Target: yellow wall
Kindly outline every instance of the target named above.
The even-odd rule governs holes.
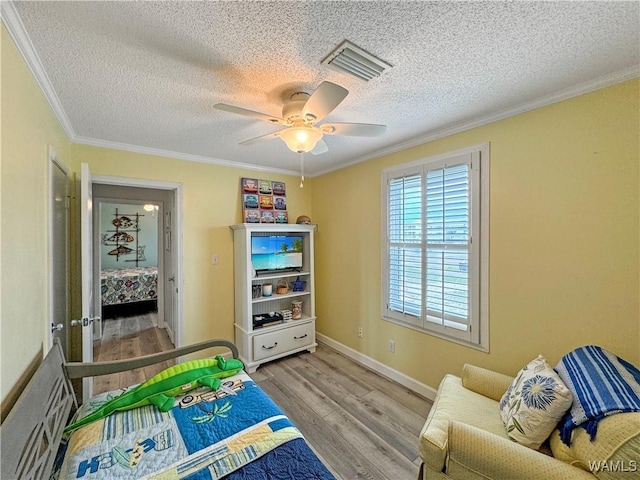
[[[2,134],[1,157],[1,237],[0,306],[1,386],[4,418],[4,401],[11,390],[35,359],[41,356],[48,315],[49,290],[47,249],[48,245],[48,145],[52,145],[59,157],[68,161],[70,149],[70,143],[3,25],[1,32],[1,124]]]
[[[184,343],[188,344],[214,337],[233,339],[233,249],[230,225],[241,222],[239,183],[242,176],[283,181],[287,184],[288,213],[293,222],[301,214],[312,215],[310,200],[313,181],[306,181],[304,189],[299,189],[299,177],[190,162],[70,143],[60,126],[10,37],[2,26],[2,211],[1,330],[2,416],[38,360],[47,342],[45,327],[48,321],[47,203],[47,145],[51,144],[73,173],[79,173],[81,162],[88,162],[93,175],[119,176],[182,183],[183,192],[184,220],[183,226],[184,264]],[[72,257],[72,311],[78,315],[79,301],[77,259]],[[71,251],[78,252],[78,227],[72,224]],[[214,266],[210,261],[212,253],[219,254],[219,264]],[[77,223],[76,211],[71,211],[71,222]]]
[[[310,201],[313,182],[307,181],[303,189],[299,189],[299,181],[297,177],[185,161],[90,146],[74,144],[72,169],[77,172],[81,161],[89,164],[92,175],[125,176],[130,178],[147,179],[180,183],[183,190],[184,338],[184,345],[212,338],[224,338],[233,340],[234,302],[233,261],[233,235],[229,226],[242,221],[239,187],[241,177],[249,177],[285,181],[287,188],[287,202],[290,221],[294,222],[298,215],[312,215]],[[219,254],[219,264],[214,266],[211,262],[211,254]]]
[[[313,198],[314,220],[320,225],[316,255],[320,258],[317,283],[318,331],[435,389],[445,372],[459,373],[465,361],[512,374],[540,352],[553,364],[571,348],[590,343],[598,344],[637,364],[640,359],[639,268],[639,173],[640,154],[639,83],[636,79],[371,161],[314,178]],[[490,196],[490,353],[484,353],[381,320],[381,170],[387,167],[485,142],[490,142],[491,155]],[[386,352],[387,339],[395,340],[396,354]],[[357,335],[357,326],[363,326],[365,335],[361,340]]]

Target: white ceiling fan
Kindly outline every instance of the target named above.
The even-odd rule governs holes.
[[[323,135],[361,136],[370,137],[382,135],[386,129],[385,125],[354,123],[325,123],[321,125],[316,124],[322,120],[342,102],[348,93],[346,89],[336,84],[326,81],[321,83],[311,95],[303,92],[294,93],[288,102],[283,105],[281,118],[235,106],[218,103],[214,108],[285,126],[285,129],[241,142],[240,145],[250,145],[254,143],[279,137],[286,143],[289,149],[297,153],[311,152],[314,156],[328,151],[328,147],[322,139]]]

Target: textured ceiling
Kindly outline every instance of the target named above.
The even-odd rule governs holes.
[[[143,151],[180,158],[294,172],[299,168],[299,158],[278,139],[243,147],[238,142],[279,130],[279,126],[213,109],[219,101],[280,117],[283,100],[296,91],[313,91],[323,80],[334,82],[350,90],[346,99],[324,120],[330,122],[355,122],[387,124],[385,135],[375,138],[325,136],[328,153],[305,157],[305,171],[311,176],[419,143],[434,136],[528,109],[587,90],[639,75],[640,2],[390,2],[320,1],[256,2],[246,1],[88,2],[20,2],[3,3],[3,20],[19,44],[72,141]],[[368,83],[330,69],[319,62],[345,38],[394,66]]]

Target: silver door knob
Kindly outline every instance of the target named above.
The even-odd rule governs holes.
[[[54,332],[63,330],[64,326],[63,323],[61,323],[55,324],[51,323],[51,332],[54,333]]]
[[[91,318],[84,317],[81,319],[77,319],[71,320],[71,326],[81,326],[85,327],[94,322],[94,321],[98,321],[102,319],[99,315],[95,317],[89,317]]]

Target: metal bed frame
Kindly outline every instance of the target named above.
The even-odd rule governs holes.
[[[70,380],[80,378],[121,372],[154,364],[213,347],[225,347],[230,350],[234,358],[238,358],[238,348],[230,341],[215,339],[151,355],[110,362],[83,363],[66,361],[60,344],[56,341],[21,394],[16,403],[0,427],[1,460],[0,469],[0,479],[39,480],[49,478],[62,436],[63,431],[70,417],[77,409],[78,403]]]

